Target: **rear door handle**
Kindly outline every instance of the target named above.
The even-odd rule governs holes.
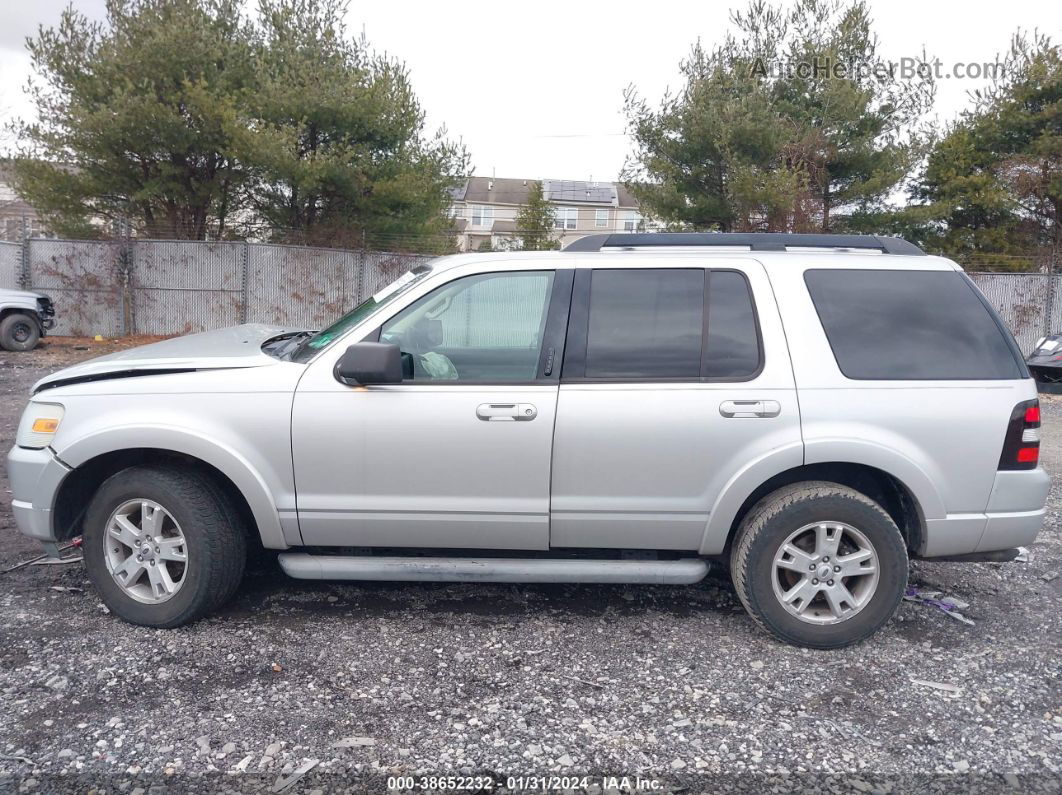
[[[780,412],[780,405],[777,401],[769,400],[729,400],[721,403],[719,407],[720,414],[726,418],[769,418],[778,416]]]
[[[537,415],[537,408],[531,404],[518,404],[484,403],[477,406],[476,415],[482,421],[532,421]]]

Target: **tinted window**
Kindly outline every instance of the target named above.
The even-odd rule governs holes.
[[[738,378],[752,376],[760,367],[760,349],[757,325],[748,283],[742,275],[736,272],[716,271],[709,274],[708,309],[708,339],[705,353],[703,375],[715,378]]]
[[[804,277],[838,364],[845,376],[854,379],[1012,379],[1026,376],[998,323],[962,273],[948,272],[858,270],[808,270]]]
[[[513,382],[535,380],[554,275],[552,271],[487,274],[461,278],[440,287],[412,304],[382,326],[380,340],[398,344],[403,354],[407,380]]]
[[[594,270],[591,280],[586,358],[586,378],[695,378],[699,376],[703,327],[704,270],[680,269]]]

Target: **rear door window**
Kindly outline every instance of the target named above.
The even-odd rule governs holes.
[[[703,331],[705,271],[700,269],[601,269],[593,272],[590,288],[589,313],[586,352],[586,378],[688,378],[699,378]]]
[[[598,269],[580,274],[573,306],[569,344],[565,354],[565,378],[631,381],[666,381],[749,380],[757,375],[762,365],[762,347],[749,283],[743,274],[733,271],[696,268],[649,268],[645,269]]]
[[[866,380],[924,380],[1015,379],[1027,377],[1018,349],[995,315],[963,273],[951,271],[812,269],[805,272],[805,281],[840,370],[848,378]]]

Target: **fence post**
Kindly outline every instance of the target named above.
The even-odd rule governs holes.
[[[118,270],[121,302],[120,325],[119,330],[120,336],[127,336],[135,333],[136,324],[135,319],[135,314],[133,246],[131,239],[123,235],[120,240],[116,265]]]
[[[356,250],[355,256],[356,266],[355,280],[354,282],[355,294],[351,302],[350,306],[356,306],[364,300],[363,297],[365,274],[368,260],[368,255],[366,249]]]
[[[29,246],[28,219],[24,214],[21,219],[21,226],[20,271],[18,279],[20,288],[24,290],[30,290],[32,287],[32,275],[30,269]]]
[[[1050,336],[1053,332],[1053,316],[1055,299],[1057,288],[1057,280],[1059,276],[1050,271],[1048,278],[1047,302],[1044,314],[1044,324],[1042,336]]]
[[[249,269],[250,245],[249,241],[244,240],[241,249],[241,268],[242,290],[241,323],[248,323],[248,308],[250,291],[249,278]]]

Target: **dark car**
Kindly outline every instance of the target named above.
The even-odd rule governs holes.
[[[1062,334],[1054,334],[1040,339],[1032,352],[1026,359],[1028,367],[1037,385],[1039,391],[1051,393],[1062,393]]]

